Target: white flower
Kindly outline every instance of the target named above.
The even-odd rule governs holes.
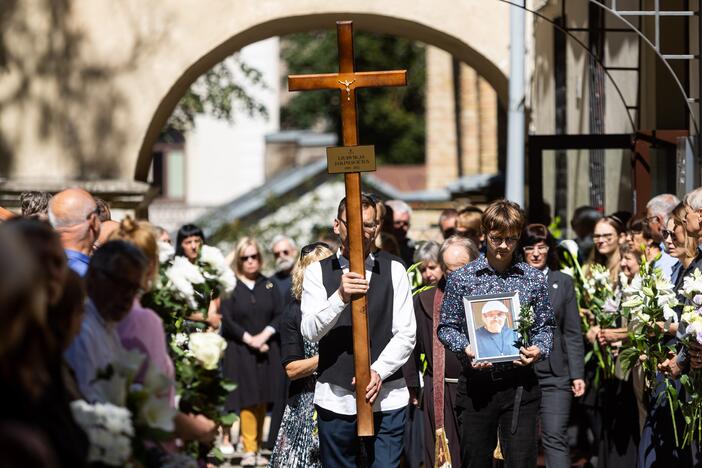
[[[194,333],[190,335],[190,342],[189,347],[192,354],[203,366],[205,369],[210,370],[216,369],[223,352],[227,345],[226,341],[219,335],[215,333],[208,332],[206,333]]]
[[[561,269],[561,272],[573,278],[575,277],[575,272],[573,268],[570,267],[566,267]]]
[[[144,376],[143,387],[150,395],[167,396],[174,384],[173,380],[163,373],[158,370],[155,365],[149,365]]]
[[[106,403],[89,404],[84,401],[80,400],[70,403],[71,410],[75,420],[84,430],[90,442],[90,448],[88,456],[90,462],[98,462],[114,466],[123,466],[131,455],[131,438],[134,434],[131,418],[131,414],[127,409]]]
[[[195,293],[193,284],[202,284],[205,280],[198,267],[194,265],[185,257],[178,256],[173,259],[173,264],[166,270],[165,274],[182,298],[188,301],[190,307],[193,309],[197,308],[197,304],[194,298]]]
[[[173,340],[176,345],[181,348],[185,348],[187,346],[188,342],[188,335],[185,333],[178,333],[174,335]]]
[[[177,412],[175,408],[171,407],[167,398],[159,397],[155,395],[149,395],[145,402],[140,406],[137,421],[151,428],[159,429],[166,432],[172,432],[174,429],[174,418]]]
[[[95,396],[96,400],[113,404],[119,406],[125,406],[127,398],[128,390],[127,392],[128,381],[126,376],[121,375],[117,372],[114,372],[109,379],[99,379],[91,383],[91,388]]]
[[[560,242],[560,246],[565,248],[575,260],[578,258],[578,247],[577,243],[573,240],[564,240]]]
[[[159,262],[164,263],[168,261],[175,256],[175,250],[171,244],[167,242],[162,241],[158,241],[159,255]]]
[[[219,277],[219,281],[226,292],[231,292],[236,286],[236,281],[237,283],[236,277],[233,271],[228,266],[224,271]]]
[[[664,304],[666,305],[663,305],[663,315],[666,322],[671,322],[676,323],[678,322],[678,318],[676,313],[674,309],[672,309],[668,304]]]
[[[142,352],[138,350],[129,350],[123,349],[118,355],[112,365],[117,373],[125,377],[130,381],[132,381],[141,368],[147,356]]]
[[[227,267],[225,259],[222,253],[218,248],[207,245],[202,245],[199,254],[199,260],[209,265],[219,273],[221,273]]]

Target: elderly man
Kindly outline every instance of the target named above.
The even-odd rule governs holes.
[[[289,237],[282,235],[276,235],[271,244],[271,250],[275,260],[276,268],[276,272],[270,278],[276,285],[283,298],[286,303],[291,297],[292,271],[295,264],[298,252],[294,240]]]
[[[101,399],[99,390],[93,384],[97,372],[116,360],[124,351],[117,333],[117,324],[128,314],[137,295],[144,285],[148,262],[142,252],[133,245],[124,241],[116,240],[108,242],[95,252],[90,262],[86,277],[88,299],[85,305],[85,313],[80,332],[64,355],[66,360],[74,372],[81,394],[89,401],[97,401]]]
[[[101,226],[98,207],[94,199],[87,191],[77,188],[70,188],[55,195],[49,202],[48,216],[51,224],[61,236],[61,240],[68,260],[68,265],[81,276],[85,276],[94,244],[99,237]]]
[[[407,267],[413,264],[415,248],[415,243],[407,237],[408,232],[410,228],[412,210],[406,202],[399,200],[390,200],[384,203],[391,208],[393,218],[392,233],[395,237],[398,243],[401,258]]]
[[[671,194],[661,194],[652,198],[646,205],[647,210],[646,217],[644,221],[648,228],[644,231],[650,232],[650,236],[655,244],[660,245],[660,255],[654,262],[653,266],[661,269],[664,277],[670,280],[672,276],[673,269],[678,260],[669,255],[665,250],[662,231],[668,218],[674,209],[680,202],[676,196]]]
[[[476,329],[477,353],[478,357],[490,357],[518,355],[519,351],[514,345],[517,339],[516,333],[511,329],[507,323],[507,318],[509,311],[503,302],[494,300],[488,302],[482,307],[481,314],[484,325]]]

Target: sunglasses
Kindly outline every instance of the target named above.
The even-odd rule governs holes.
[[[670,237],[673,242],[676,242],[677,240],[675,233],[673,231],[666,229],[662,229],[661,231],[663,238],[664,239],[668,238],[670,235]]]
[[[258,253],[256,254],[245,256],[240,256],[239,258],[241,262],[245,262],[249,260],[249,259],[253,260],[257,260],[259,259],[259,255]]]
[[[286,249],[282,250],[273,252],[274,257],[277,258],[281,256],[288,256],[290,253],[290,251]]]

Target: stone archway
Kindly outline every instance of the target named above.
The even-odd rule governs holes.
[[[93,0],[29,0],[25,2],[10,2],[0,18],[3,33],[0,43],[0,176],[4,180],[22,182],[26,187],[52,190],[82,181],[96,181],[98,193],[126,192],[125,207],[141,201],[147,189],[143,182],[148,176],[151,148],[168,116],[189,85],[201,74],[228,55],[260,39],[300,31],[332,27],[337,19],[353,19],[357,29],[395,34],[426,43],[446,51],[472,67],[493,86],[503,106],[508,96],[509,5],[481,0],[434,0],[431,4],[401,0],[357,0],[350,4],[320,0],[240,0],[232,3],[219,0],[161,0],[157,2]],[[5,185],[0,191],[16,193]]]
[[[425,18],[421,21],[388,15],[387,8],[383,8],[384,14],[356,13],[341,12],[337,13],[320,13],[283,17],[262,22],[235,34],[202,55],[179,76],[161,99],[144,134],[136,163],[134,177],[138,180],[146,180],[149,169],[152,148],[163,126],[187,88],[201,75],[225,58],[251,43],[277,35],[331,28],[339,18],[352,19],[356,29],[393,34],[418,40],[444,50],[463,62],[468,64],[494,88],[501,106],[505,107],[508,99],[508,80],[505,68],[507,61],[508,32],[507,28],[508,10],[496,3],[492,8],[485,8],[504,19],[505,30],[500,32],[493,30],[494,37],[501,37],[501,40],[494,41],[481,34],[479,27],[470,31],[464,27],[461,37],[451,35],[446,27],[440,29]]]

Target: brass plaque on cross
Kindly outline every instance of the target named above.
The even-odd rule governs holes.
[[[360,172],[370,172],[376,170],[376,162],[374,149],[374,145],[363,145],[361,146],[335,147],[330,147],[326,149],[329,174]]]

